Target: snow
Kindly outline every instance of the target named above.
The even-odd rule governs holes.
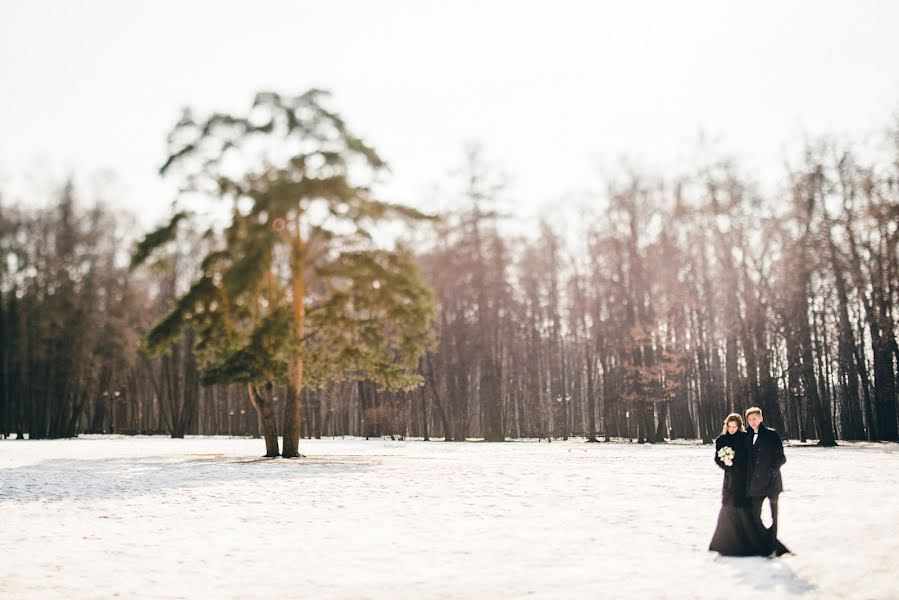
[[[695,598],[899,598],[895,576],[899,563],[899,445],[848,444],[838,448],[787,447],[779,537],[797,554],[780,559],[720,557],[706,550],[718,512],[721,472],[712,462],[713,447],[693,444],[646,445],[524,441],[501,444],[342,439],[302,441],[303,460],[259,460],[265,445],[258,439],[85,436],[71,441],[0,441],[0,597],[270,598],[275,597],[357,598],[570,597]]]

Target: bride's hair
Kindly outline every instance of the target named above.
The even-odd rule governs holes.
[[[722,434],[728,433],[728,423],[732,422],[736,422],[738,426],[738,431],[745,431],[743,424],[743,420],[741,416],[737,413],[731,413],[725,418],[723,425]]]

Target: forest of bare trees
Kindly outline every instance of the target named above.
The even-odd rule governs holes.
[[[419,267],[437,300],[436,346],[419,361],[422,385],[409,391],[386,391],[371,381],[344,381],[302,390],[302,436],[410,436],[444,440],[585,437],[591,441],[622,439],[653,443],[675,438],[713,440],[726,413],[756,405],[763,408],[766,422],[790,438],[832,445],[838,440],[898,441],[897,412],[899,285],[899,130],[894,129],[883,151],[866,154],[850,144],[811,142],[799,160],[785,168],[777,191],[764,192],[731,161],[711,162],[671,180],[632,170],[621,173],[575,222],[548,215],[535,234],[508,234],[515,216],[499,208],[498,197],[507,193],[474,148],[467,153],[455,209],[425,227],[414,249]],[[87,202],[72,182],[62,184],[51,203],[3,195],[0,204],[0,434],[34,439],[68,437],[82,433],[262,435],[261,423],[245,385],[202,385],[190,333],[154,357],[142,351],[139,341],[201,270],[199,247],[206,243],[198,232],[182,232],[163,260],[129,271],[130,256],[137,237],[128,218],[102,203]],[[277,383],[268,390],[279,431],[284,429],[286,389]]]

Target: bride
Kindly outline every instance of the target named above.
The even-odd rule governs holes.
[[[750,500],[746,494],[746,477],[749,454],[747,439],[741,415],[732,412],[725,420],[722,433],[716,440],[715,462],[724,472],[722,491],[722,503],[715,532],[710,543],[709,550],[728,556],[768,556],[774,553],[779,556],[789,551],[768,529],[760,528],[754,519]]]

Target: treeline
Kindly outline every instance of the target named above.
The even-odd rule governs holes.
[[[17,209],[8,202],[0,204],[0,383],[0,433],[27,434],[33,439],[73,436],[109,418],[104,410],[116,411],[111,395],[128,389],[138,370],[137,347],[146,292],[116,261],[124,232],[122,219],[100,205],[84,210],[76,200],[73,185],[65,184],[53,208],[29,211],[22,202]]]
[[[767,422],[794,439],[899,441],[897,414],[899,271],[899,135],[893,129],[890,145],[870,158],[853,148],[821,143],[809,146],[802,159],[787,169],[780,189],[765,196],[731,161],[703,165],[673,181],[634,171],[611,183],[588,212],[568,221],[547,217],[535,237],[503,233],[514,216],[502,212],[502,191],[475,151],[469,153],[460,194],[463,208],[446,215],[416,238],[418,264],[438,299],[437,347],[419,361],[423,386],[408,392],[385,392],[369,381],[342,382],[302,391],[302,435],[411,436],[451,440],[586,436],[589,440],[624,438],[648,443],[677,438],[712,440],[726,414],[755,404],[763,408]],[[27,199],[3,198],[0,208],[0,434],[38,439],[73,436],[82,433],[261,435],[261,424],[245,386],[202,385],[190,334],[156,357],[141,352],[139,340],[201,270],[195,249],[204,242],[199,232],[182,233],[166,259],[130,272],[128,265],[136,236],[126,217],[101,204],[89,205],[69,182],[47,209],[27,209]],[[274,384],[270,390],[279,429],[284,426],[284,388]]]
[[[498,217],[490,205],[489,179],[472,160],[468,179],[471,210],[443,229],[435,247],[421,257],[440,298],[440,350],[426,359],[424,369],[438,430],[455,439],[496,435],[523,437],[583,435],[590,439],[623,437],[649,443],[676,438],[714,439],[724,414],[758,405],[769,423],[797,440],[816,439],[829,446],[837,439],[897,441],[897,364],[896,322],[899,279],[899,138],[894,130],[881,160],[863,161],[854,150],[823,143],[808,148],[800,162],[789,169],[778,192],[767,198],[728,161],[701,166],[682,178],[665,182],[636,172],[610,185],[594,211],[565,229],[545,222],[536,241],[511,240],[498,234]]]

